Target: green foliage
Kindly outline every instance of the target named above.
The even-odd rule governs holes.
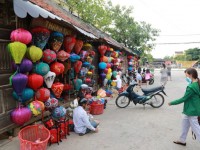
[[[164,59],[166,61],[173,61],[174,60],[173,56],[165,56]]]
[[[66,3],[69,7],[71,12],[77,12],[78,16],[82,18],[84,20],[102,30],[107,33],[114,39],[119,42],[124,44],[127,47],[138,52],[136,49],[138,49],[143,53],[147,53],[151,51],[154,46],[153,44],[147,44],[153,42],[151,41],[155,41],[155,37],[158,36],[158,30],[153,28],[152,27],[151,25],[146,23],[147,22],[139,22],[135,21],[133,17],[131,16],[133,11],[132,7],[127,8],[123,6],[118,6],[120,5],[113,6],[111,1],[106,2],[106,0],[66,0]]]
[[[192,61],[199,60],[200,62],[200,49],[198,48],[190,48],[192,49],[185,50],[185,51],[184,55],[179,55],[173,58],[176,60],[188,61]]]
[[[181,61],[185,61],[186,60],[186,56],[184,55],[177,55],[179,56],[175,56],[174,59],[175,60]]]

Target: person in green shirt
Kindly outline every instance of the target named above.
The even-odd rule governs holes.
[[[187,86],[186,91],[183,97],[179,99],[172,101],[169,103],[168,104],[169,106],[173,105],[177,105],[183,103],[184,103],[183,112],[184,118],[183,116],[182,125],[182,132],[179,140],[177,141],[172,141],[176,144],[186,146],[186,139],[190,126],[196,137],[196,138],[200,143],[200,125],[199,125],[197,117],[200,116],[200,81],[198,78],[198,74],[195,68],[189,68],[185,70],[186,77],[186,81],[191,83]]]

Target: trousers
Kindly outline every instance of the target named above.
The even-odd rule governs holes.
[[[196,136],[196,138],[200,143],[200,126],[198,122],[197,116],[190,116],[184,115],[182,121],[182,132],[180,138],[180,142],[185,143],[186,141],[187,136],[190,126],[192,130]]]

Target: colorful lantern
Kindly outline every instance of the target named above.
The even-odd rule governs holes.
[[[52,109],[58,106],[58,100],[55,98],[50,98],[44,103],[46,108],[48,109]]]
[[[103,45],[100,45],[98,48],[98,50],[102,57],[104,55],[107,49],[107,46]]]
[[[57,76],[63,73],[65,68],[63,64],[58,62],[54,62],[52,65],[51,63],[50,70],[56,74]]]
[[[72,86],[69,84],[65,84],[63,90],[64,90],[68,91],[72,89]]]
[[[51,88],[53,92],[56,97],[56,98],[60,98],[60,97],[62,93],[64,88],[64,84],[60,83],[61,82],[57,82],[53,84]]]
[[[15,91],[13,91],[12,95],[15,100],[19,101],[19,99],[20,99],[20,102],[23,103],[27,102],[28,101],[33,98],[34,94],[34,91],[33,90],[29,88],[25,88],[22,93],[21,97],[20,98],[19,97]]]
[[[112,75],[115,79],[117,75],[117,73],[118,72],[114,71],[113,70]]]
[[[44,48],[46,45],[50,36],[50,32],[47,28],[41,27],[36,27],[31,30],[32,36],[32,44],[42,49],[44,49]]]
[[[66,52],[71,53],[72,49],[73,49],[76,42],[76,40],[74,36],[65,36],[64,41],[64,45]]]
[[[32,46],[28,48],[27,51],[27,57],[31,59],[33,63],[34,62],[39,61],[42,57],[43,53],[41,49],[40,48],[35,46]]]
[[[9,43],[8,46],[8,50],[10,53],[15,63],[16,64],[20,64],[27,50],[27,46],[24,44],[20,42],[11,42],[13,43]]]
[[[31,61],[28,59],[24,58],[19,66],[18,71],[18,72],[22,73],[26,73],[32,70],[33,65]],[[18,65],[17,67],[17,65],[13,63],[13,69],[16,70],[17,70]]]
[[[34,116],[40,115],[44,109],[44,103],[40,101],[35,100],[33,101],[32,102],[28,104],[28,107],[31,111]]]
[[[43,56],[42,60],[45,62],[49,64],[50,63],[54,61],[55,59],[56,61],[56,53],[53,51],[49,49],[47,49],[43,51]]]
[[[35,95],[37,100],[44,102],[48,100],[50,97],[50,91],[46,88],[40,88],[36,93]]]
[[[63,106],[59,106],[57,107],[53,110],[52,115],[53,117],[58,119],[64,117],[65,117],[66,113],[66,110]]]
[[[83,62],[82,66],[85,67],[90,67],[91,64],[88,62]]]
[[[103,85],[106,86],[108,81],[109,80],[105,78],[103,82]]]
[[[63,61],[67,60],[70,56],[71,55],[63,50],[62,50],[58,52],[57,55],[57,59],[61,61]]]
[[[87,58],[88,54],[88,53],[89,52],[82,50],[80,54],[81,60],[83,61]]]
[[[74,69],[77,74],[78,74],[82,66],[82,62],[81,61],[77,61],[74,66]]]
[[[51,88],[52,85],[55,79],[56,75],[54,72],[49,71],[44,77],[44,81],[45,81],[47,87],[50,88]]]
[[[100,59],[101,62],[103,62],[107,63],[108,61],[108,57],[104,56],[103,55]]]
[[[95,52],[93,51],[89,51],[89,56],[91,56],[93,58],[95,56]]]
[[[80,56],[76,54],[72,53],[70,56],[70,60],[71,62],[75,62],[80,59]]]
[[[85,81],[86,85],[87,84],[91,83],[91,78],[86,78]]]
[[[25,88],[27,84],[28,78],[26,75],[19,73],[18,73],[12,77],[12,86],[18,96],[21,97],[22,95],[22,93]]]
[[[100,75],[102,82],[106,77],[106,75],[103,71]]]
[[[28,86],[33,89],[36,90],[42,86],[43,84],[43,77],[40,75],[34,73],[28,76]]]
[[[106,91],[102,89],[99,89],[97,92],[97,96],[101,97],[102,98],[106,97]]]
[[[83,45],[83,49],[88,51],[91,50],[92,50],[92,45],[88,43],[86,43]]]
[[[82,80],[80,79],[74,79],[74,84],[76,91],[79,91],[81,87],[82,83]]]
[[[31,119],[32,114],[30,110],[31,109],[29,109],[25,107],[19,108],[21,107],[14,109],[11,113],[11,121],[16,124],[18,125],[22,125],[27,122]]]
[[[107,75],[108,73],[109,75],[112,71],[111,67],[110,69],[109,67]]]
[[[18,29],[12,31],[10,37],[11,41],[18,41],[25,44],[29,44],[31,42],[32,38],[32,36],[30,32],[22,28],[18,28]]]
[[[112,67],[111,63],[107,63],[106,69],[107,67],[108,69]]]
[[[108,68],[105,68],[104,71],[105,74],[109,73],[108,72]]]
[[[81,40],[76,40],[76,42],[74,46],[74,52],[77,54],[79,54],[81,50],[81,49],[83,46],[83,41]]]
[[[37,64],[36,64],[34,68],[34,71],[38,74],[42,75],[43,76],[47,74],[50,70],[49,65],[46,63],[41,62]]]
[[[52,32],[50,36],[50,45],[53,51],[54,50],[56,52],[61,48],[63,41],[64,36],[63,35],[62,33],[58,32],[54,31],[56,32]]]
[[[104,62],[100,62],[99,65],[99,69],[103,69],[102,70],[106,68],[107,64]]]

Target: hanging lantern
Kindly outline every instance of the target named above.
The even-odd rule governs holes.
[[[104,62],[100,62],[99,65],[99,69],[103,69],[102,70],[106,68],[107,66],[108,65]]]
[[[80,74],[83,78],[85,76],[88,71],[89,70],[85,67],[82,67],[80,71]]]
[[[70,60],[71,62],[75,62],[80,59],[80,56],[76,54],[72,53],[70,56]]]
[[[50,93],[49,89],[45,88],[41,88],[38,90],[37,91],[35,95],[37,100],[44,102],[47,101],[50,97]]]
[[[81,87],[82,83],[82,80],[80,79],[74,79],[74,83],[76,91],[79,91]]]
[[[39,61],[42,57],[43,53],[41,49],[40,48],[35,46],[32,46],[28,48],[27,51],[27,57],[31,59],[33,63],[34,62]]]
[[[88,51],[92,50],[92,45],[88,43],[86,43],[83,45],[83,49]]]
[[[84,80],[85,84],[87,84],[91,83],[91,78],[87,78]]]
[[[64,68],[65,66],[64,73],[65,74],[67,74],[68,71],[71,67],[71,62],[69,61],[65,62],[63,62]]]
[[[19,102],[24,103],[28,101],[33,98],[34,94],[34,91],[33,90],[29,88],[25,88],[22,93],[21,97],[19,99],[19,97],[15,91],[14,90],[12,94],[13,98],[17,101],[21,101]]]
[[[83,41],[81,40],[76,40],[76,42],[74,46],[74,52],[77,54],[79,54],[83,46]]]
[[[64,37],[62,33],[58,32],[54,31],[56,32],[52,32],[50,36],[50,43],[51,49],[55,51],[56,52],[61,48],[63,41],[63,39]]]
[[[95,56],[95,52],[93,51],[89,51],[89,56],[93,58]]]
[[[40,101],[35,100],[33,101],[32,102],[28,104],[28,107],[31,111],[34,116],[37,116],[41,114],[44,109],[44,103]]]
[[[104,56],[103,55],[100,59],[101,62],[103,62],[107,63],[108,61],[108,57]]]
[[[56,97],[56,98],[60,98],[61,95],[63,91],[64,86],[65,85],[59,82],[57,82],[53,84],[51,88],[53,92]]]
[[[31,30],[32,36],[32,44],[42,49],[44,49],[44,48],[46,45],[50,36],[50,32],[47,28],[41,27],[36,27]]]
[[[63,90],[64,90],[68,91],[72,89],[72,86],[69,84],[65,84]]]
[[[41,62],[37,64],[36,64],[34,68],[34,71],[38,74],[43,76],[47,74],[50,70],[50,68],[48,64],[46,63]]]
[[[31,61],[28,59],[24,58],[19,66],[18,72],[22,73],[26,73],[31,71],[33,66]],[[18,66],[13,62],[12,67],[14,68],[12,69],[16,71]]]
[[[78,74],[82,66],[82,62],[81,61],[77,61],[74,66],[74,69],[77,74]]]
[[[25,44],[29,44],[31,42],[32,38],[32,36],[30,32],[22,28],[18,28],[18,29],[12,31],[10,37],[11,41],[17,41]]]
[[[58,119],[64,117],[65,117],[66,113],[66,110],[63,106],[59,106],[57,107],[53,110],[52,115],[53,117]]]
[[[15,63],[16,64],[20,64],[27,50],[27,46],[24,44],[20,42],[11,42],[13,43],[9,43],[8,46],[8,50],[10,53]]]
[[[98,48],[98,50],[102,57],[104,55],[107,49],[107,46],[103,45],[100,45]]]
[[[42,86],[43,84],[43,77],[40,75],[34,73],[28,76],[28,86],[33,89],[36,90]]]
[[[65,36],[64,41],[64,43],[63,43],[66,51],[67,53],[71,53],[72,49],[73,49],[76,42],[76,40],[74,36]]]
[[[100,75],[102,82],[106,77],[106,75],[103,71]]]
[[[88,52],[87,51],[83,51],[83,49],[80,54],[80,57],[83,62],[87,57],[88,56]]]
[[[91,64],[88,62],[83,62],[82,66],[85,67],[90,67]]]
[[[29,109],[25,107],[19,108],[21,107],[14,109],[11,113],[11,121],[16,124],[18,125],[22,125],[27,122],[31,119],[32,114],[30,110],[31,109]]]
[[[26,75],[19,73],[18,73],[12,77],[12,86],[18,96],[21,97],[22,95],[22,93],[25,88],[27,84],[28,78]]]
[[[58,106],[58,100],[55,98],[50,98],[44,103],[47,110],[48,109],[53,109]]]
[[[45,81],[47,87],[50,88],[51,88],[52,85],[55,79],[56,75],[54,72],[49,71],[44,77],[44,81]]]
[[[65,68],[63,64],[58,62],[54,62],[52,65],[51,63],[50,70],[56,74],[57,76],[63,73]]]
[[[43,51],[43,56],[42,60],[45,62],[49,64],[50,63],[54,61],[55,59],[56,61],[56,53],[53,51],[49,49],[47,49]]]
[[[66,60],[70,57],[70,56],[71,55],[63,50],[62,50],[58,52],[57,55],[57,59],[64,62]]]

